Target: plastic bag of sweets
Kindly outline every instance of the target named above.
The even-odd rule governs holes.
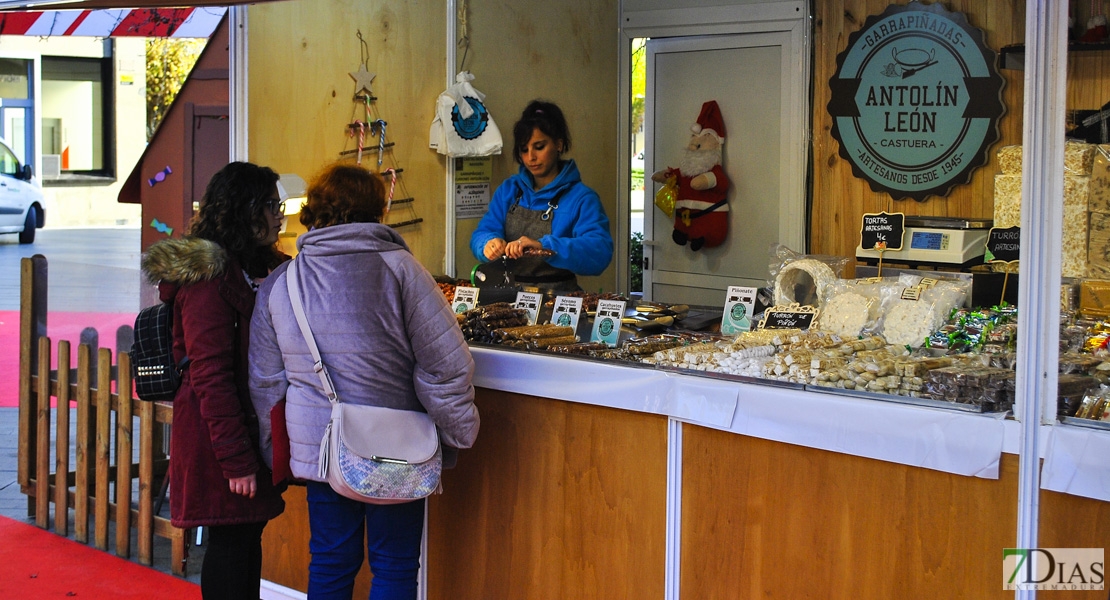
[[[772,245],[768,270],[769,274],[768,285],[773,291],[773,305],[788,305],[794,303],[817,306],[826,286],[841,277],[845,267],[849,261],[848,257],[821,255],[806,255],[798,253],[783,245]]]
[[[881,300],[884,290],[892,286],[901,286],[894,277],[880,280],[858,279],[849,280],[838,279],[825,286],[821,299],[819,325],[822,330],[828,331],[848,339],[872,333],[877,329]]]
[[[882,301],[881,310],[882,314],[879,327],[881,335],[891,344],[920,348],[925,344],[930,335],[942,326],[954,308],[963,304],[970,290],[970,282],[957,280],[943,280],[930,287],[919,286],[902,290],[901,293],[895,293],[898,288],[888,290]]]

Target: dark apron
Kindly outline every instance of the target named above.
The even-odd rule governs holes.
[[[571,271],[554,267],[548,264],[545,257],[525,256],[518,259],[505,261],[495,260],[481,265],[480,269],[495,281],[502,281],[503,262],[507,262],[507,268],[511,271],[516,282],[522,285],[553,291],[573,291],[579,289],[575,274]],[[552,233],[551,221],[558,204],[561,194],[550,201],[547,208],[543,210],[528,209],[519,204],[524,192],[518,190],[514,202],[507,212],[504,227],[505,241],[513,241],[525,236],[538,241],[544,236]]]

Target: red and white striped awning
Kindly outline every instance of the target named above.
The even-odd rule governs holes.
[[[0,35],[113,37],[125,36],[191,38],[208,38],[219,24],[227,9],[223,7],[208,7],[184,8],[76,10],[0,12]]]

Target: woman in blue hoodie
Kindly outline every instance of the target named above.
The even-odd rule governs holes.
[[[596,192],[582,183],[575,160],[562,158],[570,148],[570,136],[562,111],[553,103],[535,100],[528,105],[514,128],[513,156],[520,168],[518,173],[504,181],[495,192],[487,212],[472,235],[470,245],[474,256],[484,263],[505,258],[514,260],[509,266],[517,282],[554,291],[578,290],[576,275],[598,275],[609,265],[614,249],[608,219]]]

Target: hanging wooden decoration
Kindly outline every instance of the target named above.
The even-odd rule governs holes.
[[[352,119],[345,128],[345,137],[354,142],[356,147],[352,149],[344,148],[339,154],[341,158],[354,158],[357,165],[362,165],[363,155],[368,152],[377,154],[377,173],[385,179],[389,189],[383,223],[395,229],[420,223],[424,220],[415,213],[414,198],[408,195],[401,177],[402,169],[395,165],[392,150],[395,142],[387,141],[386,132],[388,124],[386,120],[375,114],[374,104],[377,99],[370,86],[377,75],[368,71],[369,48],[360,31],[357,34],[361,51],[361,62],[357,70],[348,73],[355,83],[353,99],[355,106],[352,111]],[[407,213],[403,217],[391,218],[391,209],[402,205]],[[356,117],[360,106],[363,110],[360,116]],[[392,163],[383,170],[383,164]],[[377,143],[372,142],[376,135]],[[394,198],[397,193],[402,197]]]

